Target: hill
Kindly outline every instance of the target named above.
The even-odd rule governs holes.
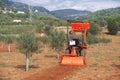
[[[6,6],[10,8],[11,8],[22,11],[27,12],[29,11],[29,9],[28,5],[23,3],[10,1],[11,0],[0,0],[0,2],[1,2]],[[48,11],[46,8],[39,6],[31,6],[32,11],[35,12],[36,9],[38,13],[39,12],[44,12],[49,13],[49,9]]]
[[[51,11],[52,14],[57,17],[60,18],[64,19],[69,18],[75,18],[79,16],[87,15],[91,13],[92,12],[88,11],[83,10],[85,11],[80,10],[70,9],[61,9],[63,10],[59,10]]]
[[[116,7],[118,8],[112,8],[100,10],[90,14],[86,16],[80,16],[76,19],[79,20],[96,20],[94,21],[100,20],[104,20],[105,17],[114,17],[112,18],[119,16],[120,16],[120,7]]]

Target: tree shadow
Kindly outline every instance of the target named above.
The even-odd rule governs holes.
[[[109,32],[104,32],[104,34],[109,35],[113,35],[113,36],[117,34],[113,34]]]
[[[46,55],[43,57],[52,58],[57,58],[57,56],[55,55]]]
[[[25,65],[17,65],[16,68],[23,69],[25,69]],[[29,68],[36,69],[37,68],[41,68],[39,67],[34,65],[30,65]]]

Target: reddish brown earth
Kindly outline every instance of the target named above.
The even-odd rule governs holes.
[[[48,48],[49,47],[43,48],[43,51],[39,54],[35,54],[31,57],[30,62],[30,68],[28,72],[25,72],[25,68],[24,70],[25,64],[25,55],[24,55],[20,53],[16,50],[10,54],[7,53],[9,52],[4,52],[7,50],[2,51],[2,49],[0,49],[0,79],[7,80],[120,80],[120,31],[116,36],[105,34],[106,30],[99,36],[107,38],[112,40],[112,42],[108,43],[102,43],[91,45],[89,45],[89,47],[86,52],[87,52],[86,59],[86,64],[88,64],[84,67],[67,66],[63,66],[59,65],[59,61],[56,57],[56,55],[55,51]]]
[[[8,50],[8,44],[5,43],[2,49],[2,43],[0,41],[0,52],[7,52]],[[14,44],[10,44],[11,46],[11,52],[15,52],[16,50],[16,45]]]
[[[77,67],[75,66],[66,66],[58,65],[56,66],[55,66],[51,68],[41,71],[43,72],[36,73],[27,78],[23,79],[26,80],[60,80],[65,79],[66,75],[72,75],[74,71]],[[34,76],[34,77],[33,78],[33,76]]]

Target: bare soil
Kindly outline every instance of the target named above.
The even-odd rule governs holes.
[[[43,51],[39,54],[35,54],[31,57],[30,62],[30,68],[28,72],[25,72],[25,68],[24,70],[25,64],[25,55],[22,54],[17,51],[15,44],[11,45],[14,48],[10,48],[12,49],[12,51],[9,55],[5,46],[1,49],[0,47],[0,80],[120,80],[120,31],[117,36],[106,34],[107,31],[105,29],[102,34],[99,36],[102,37],[107,38],[112,40],[112,42],[108,43],[102,43],[90,45],[89,44],[89,48],[85,51],[87,52],[86,59],[86,66],[82,67],[78,66],[64,66],[59,64],[59,60],[56,57],[56,52],[48,47],[43,48]],[[1,44],[0,42],[0,46],[1,48]],[[7,47],[7,44],[6,45]]]

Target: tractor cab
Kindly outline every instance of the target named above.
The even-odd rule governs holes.
[[[85,64],[85,55],[84,57],[85,54],[84,49],[87,49],[88,45],[87,47],[86,40],[86,33],[89,28],[89,23],[87,22],[75,22],[71,23],[71,28],[73,33],[80,32],[82,35],[82,40],[80,43],[79,39],[75,38],[76,39],[73,38],[69,40],[68,38],[68,44],[66,50],[67,50],[67,54],[66,52],[62,52],[61,55],[61,64],[66,65],[79,65],[80,66]],[[68,29],[67,31],[67,36],[68,34]]]

